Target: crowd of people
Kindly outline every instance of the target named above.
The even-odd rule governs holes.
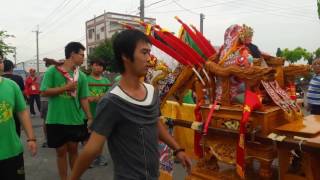
[[[172,149],[177,160],[190,172],[191,168],[191,161],[182,148],[168,132],[160,120],[161,114],[160,110],[159,93],[152,85],[144,83],[140,78],[145,76],[148,70],[147,60],[150,58],[151,44],[148,38],[143,32],[136,30],[125,30],[118,34],[113,43],[115,59],[115,66],[120,75],[116,83],[112,85],[110,80],[102,76],[106,68],[104,61],[100,59],[90,59],[91,74],[87,75],[78,68],[84,63],[85,48],[80,42],[70,42],[65,47],[65,60],[59,64],[52,64],[46,61],[47,71],[41,76],[37,76],[35,69],[30,69],[29,74],[25,81],[20,76],[13,74],[14,64],[0,56],[0,90],[0,167],[2,172],[0,176],[0,180],[21,180],[25,179],[23,155],[23,148],[20,138],[20,125],[24,128],[27,139],[27,146],[33,157],[37,151],[37,140],[33,131],[31,117],[36,115],[34,103],[44,120],[43,128],[46,139],[42,147],[54,148],[56,152],[56,158],[59,180],[78,180],[87,168],[101,165],[104,166],[108,164],[103,154],[103,148],[106,141],[114,166],[114,180],[141,179],[154,180],[159,178],[159,159],[158,144],[159,140],[165,143]],[[315,75],[310,82],[307,96],[312,114],[320,114],[320,59],[315,59],[312,65]],[[78,152],[80,142],[84,147],[80,154]],[[27,111],[27,105],[25,99],[27,99],[30,106],[30,112]],[[251,49],[257,49],[252,43]]]
[[[99,165],[108,165],[102,154],[105,141],[107,141],[109,150],[114,166],[114,179],[159,179],[159,163],[158,140],[164,142],[172,148],[176,157],[190,173],[191,162],[184,151],[167,131],[160,120],[160,104],[157,90],[151,85],[142,82],[141,78],[147,74],[147,61],[150,57],[151,43],[145,34],[137,30],[125,30],[118,35],[114,42],[115,64],[121,75],[117,83],[111,86],[111,82],[102,75],[106,68],[103,59],[94,59],[90,60],[91,72],[88,76],[78,68],[84,63],[85,46],[78,42],[70,42],[65,47],[65,59],[62,64],[51,65],[46,62],[47,69],[43,76],[38,77],[34,69],[29,69],[29,74],[24,83],[22,78],[12,73],[14,65],[11,61],[5,60],[0,55],[0,82],[0,167],[2,171],[0,179],[5,180],[21,180],[25,179],[23,155],[23,148],[20,138],[20,122],[25,131],[27,139],[27,146],[32,155],[36,155],[37,149],[36,137],[33,132],[31,118],[36,115],[34,105],[35,103],[44,121],[44,134],[47,141],[41,146],[55,149],[57,162],[58,176],[61,180],[71,179],[75,180],[79,178],[87,168]],[[78,155],[78,143],[83,143],[84,147],[80,155]],[[27,110],[27,105],[25,99],[27,99],[30,106],[30,114]],[[72,170],[68,174],[68,169]]]

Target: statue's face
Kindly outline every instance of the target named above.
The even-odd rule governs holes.
[[[252,41],[252,36],[248,36],[250,37],[246,37],[244,41],[244,44],[250,44]]]

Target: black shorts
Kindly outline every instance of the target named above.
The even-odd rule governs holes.
[[[14,157],[9,158],[4,160],[0,160],[0,171],[1,171],[0,175],[0,179],[3,180],[25,180],[24,163],[23,157],[23,153],[20,154]]]
[[[88,131],[87,135],[86,136],[84,141],[88,141],[89,138],[91,134],[92,133]],[[88,120],[86,119],[84,119],[85,125],[87,125]]]
[[[51,124],[46,124],[47,136],[47,141],[48,147],[53,148],[58,148],[65,144],[69,142],[80,142],[85,140],[88,135],[88,131],[86,125],[69,125]]]

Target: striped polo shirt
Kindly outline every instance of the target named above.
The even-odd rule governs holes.
[[[311,79],[308,89],[307,97],[308,99],[308,103],[311,104],[316,105],[320,105],[320,75],[316,75]]]

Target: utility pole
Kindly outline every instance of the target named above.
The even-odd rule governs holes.
[[[32,31],[36,33],[36,50],[37,56],[36,54],[37,58],[36,60],[37,68],[37,74],[39,74],[39,32],[40,34],[39,29],[39,25],[37,25],[37,30],[36,31]]]
[[[205,18],[203,13],[200,13],[200,31],[203,35],[203,21]]]
[[[144,4],[144,0],[140,0],[140,9],[139,7],[140,11],[140,20],[143,21],[144,21],[144,8],[145,10]]]
[[[14,47],[14,56],[13,54],[15,65],[17,64],[16,59],[17,61],[16,55],[17,55],[16,51],[16,47]]]

